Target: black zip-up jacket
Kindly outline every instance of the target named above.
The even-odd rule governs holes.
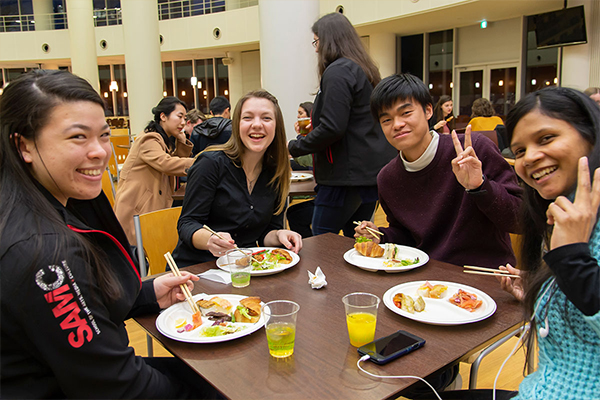
[[[389,144],[382,131],[379,122],[374,119],[370,112],[370,98],[373,88],[366,75],[358,64],[346,58],[339,58],[328,66],[321,77],[320,89],[315,100],[312,113],[313,130],[305,137],[300,136],[289,143],[289,152],[294,157],[314,153],[314,166],[316,182],[322,185],[335,186],[376,186],[377,175],[383,166],[397,155],[397,151]]]
[[[190,140],[194,145],[192,152],[192,156],[194,156],[210,145],[223,144],[229,140],[232,132],[232,121],[229,119],[221,117],[212,117],[194,127],[191,135],[190,136]]]
[[[141,314],[159,311],[152,280],[142,283],[133,261],[128,242],[104,194],[91,201],[69,201],[66,208],[44,189],[40,188],[69,228],[82,235],[97,246],[111,265],[123,289],[123,297],[112,302],[103,301],[95,277],[88,273],[82,249],[74,243],[67,243],[58,252],[56,246],[59,235],[47,218],[23,203],[10,211],[9,222],[0,234],[1,304],[1,368],[0,373],[2,398],[179,398],[187,396],[185,390],[158,371],[150,367],[128,347],[128,338],[124,323],[127,318]]]

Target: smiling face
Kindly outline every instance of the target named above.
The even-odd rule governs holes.
[[[561,195],[567,195],[573,190],[577,180],[579,158],[586,156],[590,153],[592,147],[573,126],[565,121],[544,115],[537,110],[533,110],[518,122],[514,130],[511,145],[511,149],[515,155],[515,171],[525,182],[539,193],[542,198],[551,200]]]
[[[240,138],[247,151],[262,156],[274,140],[276,124],[275,115],[275,106],[270,100],[262,98],[252,97],[244,102],[241,110],[240,129]]]
[[[399,100],[391,108],[382,110],[379,115],[379,121],[386,138],[390,144],[398,150],[402,152],[403,157],[408,161],[414,161],[420,157],[426,150],[432,138],[429,132],[428,120],[432,115],[432,107],[429,103],[423,111],[422,105],[411,99],[408,100]]]
[[[169,136],[177,136],[185,126],[185,118],[186,110],[181,104],[177,104],[175,108],[168,116],[163,113],[161,114],[160,119],[161,119],[160,124],[161,126]]]
[[[77,101],[60,104],[53,109],[48,118],[47,124],[39,131],[35,144],[32,140],[21,138],[20,150],[24,160],[30,166],[33,176],[60,202],[65,206],[69,198],[85,200],[96,198],[102,189],[102,175],[107,165],[112,152],[110,144],[110,129],[104,117],[104,110],[98,104],[86,101]]]
[[[452,101],[448,101],[444,103],[443,103],[441,107],[444,117],[445,117],[451,114],[453,109],[453,103]]]

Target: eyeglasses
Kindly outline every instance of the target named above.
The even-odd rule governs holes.
[[[319,42],[319,39],[315,39],[312,43],[313,47],[314,47],[316,48]]]

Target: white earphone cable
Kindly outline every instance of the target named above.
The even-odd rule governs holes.
[[[360,363],[369,359],[371,357],[368,355],[361,357],[357,362],[357,367],[363,372],[370,376],[378,378],[391,379],[417,379],[425,383],[434,393],[436,397],[440,400],[442,400],[437,392],[425,379],[415,376],[385,376],[373,374],[367,371],[361,367]]]

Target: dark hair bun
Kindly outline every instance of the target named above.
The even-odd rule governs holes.
[[[153,113],[151,114],[156,114],[157,112],[157,108],[155,107],[153,107],[151,111]]]

